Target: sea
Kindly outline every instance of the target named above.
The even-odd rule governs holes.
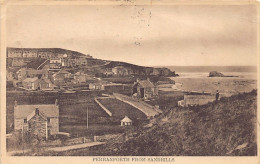
[[[257,67],[255,66],[165,66],[168,68],[172,71],[176,71],[174,72],[180,76],[178,77],[187,78],[191,77],[189,78],[195,77],[199,78],[199,77],[203,78],[204,77],[208,77],[210,71],[216,71],[221,73],[225,75],[226,76],[237,76],[237,78],[254,79],[256,80],[257,78]]]
[[[175,83],[179,85],[174,88],[184,91],[206,92],[214,94],[218,89],[222,96],[229,96],[240,93],[253,91],[252,90],[257,88],[257,66],[168,66],[168,68],[180,76],[170,78],[175,81]],[[209,77],[209,71],[216,71],[231,77]],[[169,91],[174,90],[173,86],[172,88],[163,88],[160,90]]]

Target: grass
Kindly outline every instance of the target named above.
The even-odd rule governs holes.
[[[61,93],[52,93],[36,92],[32,93],[28,92],[16,93],[7,93],[6,100],[6,115],[7,125],[6,127],[7,133],[11,133],[13,131],[14,113],[14,101],[17,100],[19,104],[55,104],[55,99],[59,99],[59,117],[60,131],[69,133],[73,136],[88,136],[99,135],[109,133],[116,133],[124,131],[122,128],[118,127],[120,124],[120,120],[126,115],[127,115],[134,120],[134,125],[137,125],[147,119],[144,114],[138,110],[131,106],[118,100],[114,99],[110,102],[106,102],[107,106],[113,111],[114,115],[112,118],[108,116],[104,110],[94,101],[94,97],[101,96],[101,92],[95,91],[90,92],[82,93],[67,94]],[[88,115],[89,129],[87,129],[87,108],[88,110]]]
[[[113,140],[106,145],[95,151],[89,151],[90,155],[102,155],[125,156],[254,156],[257,154],[256,135],[256,123],[257,99],[256,92],[255,90],[251,92],[237,95],[227,98],[223,98],[218,102],[209,103],[205,105],[186,108],[176,108],[163,115],[159,116],[152,121],[152,126],[148,128],[143,127],[124,134],[128,136],[135,136],[130,139],[122,141],[118,140]],[[85,152],[75,152],[70,155],[88,154],[88,150],[83,151]]]
[[[60,129],[64,126],[73,125],[81,125],[86,123],[87,107],[89,110],[89,123],[102,123],[109,123],[108,116],[98,105],[94,102],[93,97],[102,95],[98,92],[92,92],[81,94],[73,94],[53,93],[33,92],[35,93],[24,92],[22,93],[7,93],[6,100],[6,116],[7,124],[6,129],[8,134],[13,130],[12,126],[14,119],[14,101],[17,100],[18,104],[55,104],[55,99],[59,99]]]
[[[99,100],[106,108],[112,112],[112,116],[118,118],[122,119],[126,116],[133,120],[142,119],[146,118],[146,115],[144,113],[132,106],[119,100],[112,98],[107,98],[105,99],[99,99]]]

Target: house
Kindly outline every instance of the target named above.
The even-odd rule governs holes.
[[[89,89],[92,90],[104,90],[111,91],[124,90],[124,85],[122,84],[112,83],[105,81],[97,81],[99,82],[94,82],[89,84]]]
[[[8,69],[6,69],[6,81],[13,81],[14,80],[14,76],[13,72]]]
[[[112,67],[112,71],[114,75],[119,76],[126,76],[131,74],[133,72],[131,70],[122,66],[117,66],[113,68]]]
[[[71,74],[71,73],[68,72],[64,70],[62,70],[58,71],[57,73],[55,73],[52,75],[54,84],[64,84],[67,78],[68,79],[69,79]]]
[[[61,64],[62,63],[62,59],[60,58],[51,58],[50,60],[50,64],[54,63],[57,64],[57,63]]]
[[[23,57],[26,58],[34,58],[38,57],[38,55],[37,50],[23,50]]]
[[[132,125],[132,121],[129,117],[125,116],[121,121],[121,126],[131,126]]]
[[[22,80],[26,79],[27,77],[26,69],[27,70],[26,68],[22,68],[20,69],[16,72],[17,78],[17,79],[21,81]]]
[[[17,79],[22,81],[23,80],[27,78],[31,78],[36,77],[40,78],[43,77],[47,78],[48,76],[48,70],[38,70],[23,68],[19,69],[16,73],[17,75]]]
[[[108,90],[113,91],[124,90],[124,85],[123,84],[113,83],[110,83],[106,84],[102,84],[101,86],[101,90]]]
[[[50,63],[49,66],[49,70],[60,70],[62,65],[59,63]]]
[[[7,48],[7,57],[10,58],[21,58],[23,53],[24,52],[20,49],[12,48]]]
[[[59,131],[59,108],[57,100],[56,99],[55,104],[44,104],[24,105],[18,105],[16,100],[15,102],[14,109],[14,130],[17,131],[23,131],[30,132],[28,133],[35,137],[47,139],[51,135],[57,134]]]
[[[43,51],[44,52],[39,51],[38,54],[38,56],[39,58],[50,59],[52,55],[51,53]]]
[[[21,67],[25,65],[26,65],[23,58],[13,58],[12,63],[12,67]]]
[[[61,61],[61,66],[66,67],[70,67],[69,58],[62,58]]]
[[[86,83],[87,77],[87,75],[82,72],[76,72],[78,73],[74,74],[74,79],[75,83]]]
[[[148,99],[158,95],[158,90],[156,86],[148,79],[146,80],[137,80],[137,82],[135,82],[132,88],[132,95],[135,97],[139,98],[143,98]]]
[[[93,82],[95,83],[90,83],[89,85],[89,89],[92,90],[101,90],[102,88],[102,83],[100,82]]]
[[[202,105],[206,104],[210,102],[213,102],[215,99],[215,97],[211,95],[184,95],[184,100],[178,101],[178,106],[182,106],[184,107],[198,105]]]
[[[76,59],[69,58],[67,62],[67,64],[69,67],[73,67],[77,65]]]
[[[55,88],[53,87],[57,87],[53,84],[52,83],[49,79],[45,78],[43,78],[39,80],[39,89],[42,90],[52,90]]]
[[[86,66],[88,63],[87,56],[83,56],[79,57],[78,61],[78,65],[81,65]]]
[[[114,73],[113,74],[112,70],[113,69],[104,71],[104,75],[107,77],[112,77]]]
[[[35,78],[27,78],[22,81],[22,84],[23,88],[27,89],[28,90],[35,90],[40,89],[39,86],[39,81],[38,77],[33,77]]]

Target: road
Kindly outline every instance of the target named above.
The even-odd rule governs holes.
[[[86,143],[74,145],[60,147],[56,147],[46,148],[43,150],[47,151],[53,151],[60,152],[72,150],[80,149],[96,146],[101,145],[106,143],[104,142],[88,142],[90,143]],[[26,153],[31,151],[30,149],[26,149],[24,150],[20,150],[7,152],[6,154],[9,156],[11,156],[17,154],[22,154],[23,152]]]
[[[91,143],[86,143],[74,145],[59,147],[48,148],[45,150],[50,151],[54,151],[59,152],[71,150],[79,149],[95,146],[105,144],[105,142],[89,142]]]

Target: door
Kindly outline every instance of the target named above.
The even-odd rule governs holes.
[[[144,88],[140,88],[141,98],[144,98]]]

